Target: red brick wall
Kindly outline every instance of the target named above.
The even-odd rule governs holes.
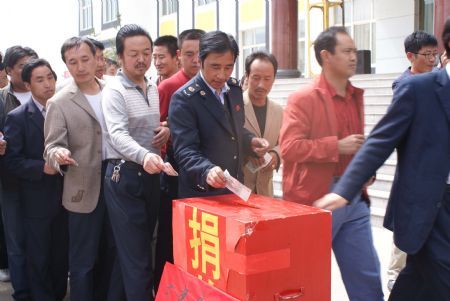
[[[441,40],[442,31],[445,21],[450,15],[450,1],[446,0],[435,0],[435,14],[434,27],[434,31],[435,35],[439,42],[439,47],[443,52],[443,46]]]

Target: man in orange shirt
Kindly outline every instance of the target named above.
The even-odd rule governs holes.
[[[310,205],[316,199],[326,194],[339,179],[364,141],[363,91],[351,85],[349,78],[355,74],[357,61],[355,44],[343,27],[331,27],[320,34],[314,44],[316,59],[322,67],[322,74],[313,84],[296,92],[289,97],[280,134],[280,143],[281,155],[284,161],[283,180],[284,199]],[[350,300],[384,300],[381,284],[379,261],[373,245],[367,194],[363,190],[356,198],[355,203],[333,213],[332,227],[332,246]]]

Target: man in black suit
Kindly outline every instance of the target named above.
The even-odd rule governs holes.
[[[226,179],[223,170],[228,169],[231,176],[235,177],[242,182],[243,178],[242,165],[244,156],[251,155],[261,158],[267,151],[269,144],[265,139],[257,138],[244,127],[245,118],[242,91],[236,79],[230,78],[233,71],[235,61],[239,53],[237,44],[233,37],[221,31],[206,32],[201,38],[199,55],[201,63],[201,71],[172,96],[169,109],[169,126],[171,130],[176,160],[180,169],[179,184],[179,197],[188,197],[214,195],[230,193],[226,188]]]
[[[66,293],[68,265],[68,250],[67,215],[62,206],[61,196],[62,192],[62,177],[50,166],[43,161],[44,143],[44,135],[43,131],[46,105],[47,100],[53,96],[55,92],[56,75],[48,62],[42,59],[36,59],[28,62],[24,67],[22,73],[22,78],[26,86],[31,92],[31,99],[8,114],[5,126],[5,138],[8,142],[4,163],[7,167],[19,180],[21,206],[24,214],[27,265],[29,281],[33,300],[63,300]]]
[[[398,156],[398,163],[384,222],[384,226],[394,232],[394,240],[399,249],[408,254],[405,268],[401,271],[393,287],[389,300],[431,300],[435,301],[450,300],[450,65],[439,71],[421,74],[405,79],[399,84],[388,112],[374,129],[365,143],[356,155],[332,193],[315,202],[318,207],[331,210],[345,206],[359,191],[363,185],[396,148]],[[450,54],[450,17],[445,23],[442,37],[447,54]]]

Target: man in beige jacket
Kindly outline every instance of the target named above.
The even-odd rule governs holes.
[[[281,163],[278,144],[278,139],[282,121],[282,115],[283,111],[281,106],[268,99],[268,95],[272,88],[277,70],[277,62],[275,57],[271,54],[260,51],[250,54],[245,60],[246,80],[248,88],[243,94],[245,109],[245,128],[256,135],[257,137],[264,138],[269,142],[269,148],[270,162],[264,167],[256,172],[252,172],[248,164],[255,166],[264,164],[263,160],[253,158],[249,158],[244,167],[244,184],[251,189],[255,193],[268,196],[273,197],[273,171],[278,169]]]
[[[96,50],[94,45],[89,39],[74,37],[65,41],[61,49],[62,58],[74,80],[66,85],[53,97],[47,102],[47,113],[44,126],[45,145],[44,158],[49,165],[64,174],[63,205],[68,211],[69,230],[70,294],[70,299],[74,301],[98,300],[99,296],[94,296],[94,289],[99,289],[99,283],[94,283],[93,270],[99,251],[99,244],[106,220],[106,208],[103,197],[102,188],[102,181],[106,164],[101,162],[106,158],[106,149],[104,141],[106,136],[106,128],[101,107],[101,91],[104,85],[95,78],[95,73],[97,65],[95,56]],[[111,285],[106,299],[119,298],[120,292],[114,291],[119,289],[121,285]],[[110,273],[104,273],[103,278],[108,277]],[[102,256],[110,256],[110,254],[102,254]],[[114,275],[121,274],[115,271]]]

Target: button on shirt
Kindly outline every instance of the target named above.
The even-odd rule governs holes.
[[[333,101],[336,116],[338,133],[337,134],[339,140],[353,134],[362,134],[362,121],[357,102],[354,94],[355,90],[350,83],[347,84],[345,97],[338,95],[333,87],[324,79],[327,84],[327,89],[331,96]],[[344,172],[354,155],[344,155],[340,154],[334,173],[334,176],[341,176]]]

